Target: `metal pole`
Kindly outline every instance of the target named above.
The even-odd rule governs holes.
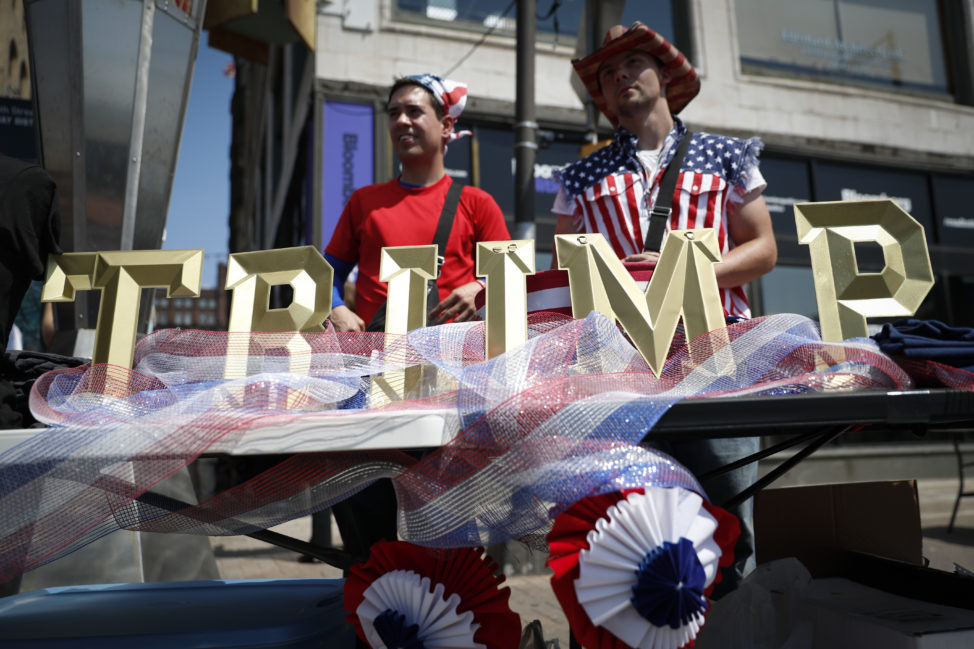
[[[143,150],[149,87],[150,66],[152,53],[155,4],[150,0],[143,0],[143,9],[136,74],[135,92],[132,107],[132,125],[129,141],[128,170],[123,205],[120,250],[133,250],[134,242],[141,173],[144,160]]]
[[[601,14],[599,3],[594,0],[587,0],[585,5],[586,47],[585,55],[591,54],[598,48],[599,44],[598,38],[601,33]],[[594,144],[599,140],[597,132],[599,113],[598,109],[593,99],[589,97],[585,100],[586,120],[586,138],[589,143]]]
[[[535,67],[534,63],[536,18],[536,0],[518,0],[516,36],[517,36],[516,61],[517,68],[515,118],[515,220],[513,236],[517,239],[535,239],[535,202],[534,169],[537,148],[536,137],[537,128],[535,106]]]

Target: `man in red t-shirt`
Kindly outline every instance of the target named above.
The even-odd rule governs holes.
[[[348,202],[323,256],[334,268],[333,310],[329,317],[337,331],[364,331],[378,308],[386,301],[387,287],[378,279],[381,247],[432,244],[444,203],[453,180],[445,174],[444,157],[448,142],[468,133],[454,133],[454,125],[466,102],[466,86],[431,75],[420,75],[398,79],[390,91],[387,108],[392,145],[402,164],[402,174],[394,180],[357,189]],[[474,300],[483,287],[474,275],[476,242],[511,239],[501,211],[489,194],[469,185],[462,190],[445,251],[438,251],[444,258],[437,283],[440,300],[429,312],[429,322],[466,321],[477,318]],[[372,545],[380,539],[396,540],[396,497],[389,480],[380,480],[353,496],[332,507],[346,551],[362,560]],[[354,312],[345,305],[342,296],[345,280],[356,263],[358,267]]]
[[[379,307],[386,301],[387,291],[385,283],[378,280],[381,249],[386,246],[426,245],[432,243],[447,192],[453,181],[445,172],[444,157],[448,142],[470,132],[454,133],[454,125],[466,102],[466,85],[426,74],[399,78],[390,91],[387,107],[391,142],[402,164],[402,174],[394,180],[364,187],[356,191],[348,201],[325,252],[325,257],[335,270],[335,286],[331,319],[337,331],[363,331]],[[429,312],[430,322],[463,321],[477,319],[474,298],[483,286],[474,276],[476,242],[511,239],[502,212],[490,195],[477,188],[468,186],[463,188],[445,251],[440,251],[444,259],[437,284],[440,300]],[[356,263],[359,267],[354,311],[345,306],[342,293],[345,280]]]

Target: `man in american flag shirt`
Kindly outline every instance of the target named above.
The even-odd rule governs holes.
[[[657,201],[662,175],[688,131],[676,114],[698,93],[701,85],[690,63],[671,43],[638,21],[628,28],[618,25],[610,29],[600,49],[572,64],[599,108],[617,129],[612,143],[567,166],[560,173],[561,188],[552,210],[559,215],[556,233],[597,232],[603,234],[621,259],[632,262],[654,262],[659,253],[643,250],[650,212]],[[694,132],[679,172],[671,204],[672,212],[665,229],[715,228],[723,259],[714,266],[725,310],[729,316],[751,316],[742,285],[772,270],[778,256],[770,216],[761,193],[766,184],[757,166],[761,142]],[[759,438],[681,440],[659,445],[699,477],[759,450]],[[741,533],[732,567],[725,569],[713,597],[729,592],[754,568],[753,505],[751,499],[728,509],[741,520]],[[756,481],[757,465],[753,463],[702,482],[711,502],[721,505]]]
[[[643,250],[651,210],[658,198],[660,180],[687,129],[676,115],[699,91],[701,85],[690,63],[674,46],[652,30],[638,22],[628,29],[618,25],[610,29],[600,50],[572,64],[598,106],[617,129],[611,144],[567,166],[560,172],[561,188],[552,210],[559,216],[555,234],[596,231],[604,235],[618,256],[625,261],[656,261],[658,253]],[[756,138],[744,139],[694,132],[678,176],[667,229],[715,228],[723,259],[714,266],[726,314],[747,317],[751,314],[742,285],[772,270],[777,254],[770,216],[761,193],[766,184],[758,168],[758,156],[763,144]]]

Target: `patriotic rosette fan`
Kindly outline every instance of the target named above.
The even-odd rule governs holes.
[[[520,618],[509,607],[510,589],[499,587],[505,578],[495,574],[496,565],[478,549],[468,548],[445,550],[432,550],[404,542],[384,542],[373,545],[368,562],[353,565],[346,580],[344,598],[347,619],[355,628],[358,635],[374,649],[505,649],[518,646],[521,631]]]
[[[556,518],[549,536],[549,567],[553,569],[552,586],[577,640],[587,649],[678,649],[691,646],[702,626],[709,606],[707,597],[720,578],[719,569],[733,563],[733,549],[740,531],[736,517],[706,502],[699,494],[681,487],[653,487],[590,497],[579,501]]]

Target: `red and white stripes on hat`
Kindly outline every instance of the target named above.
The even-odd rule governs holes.
[[[608,58],[621,52],[637,49],[647,52],[660,60],[671,78],[666,95],[671,114],[678,114],[700,91],[700,82],[693,67],[682,53],[666,39],[641,22],[635,21],[629,29],[617,24],[608,31],[600,48],[582,59],[572,60],[573,67],[601,112],[609,119],[613,126],[618,126],[618,116],[609,110],[598,81],[598,72],[601,65]]]
[[[404,77],[417,83],[430,91],[444,113],[458,120],[465,107],[467,96],[467,84],[443,78],[433,74],[427,74],[411,75]],[[472,135],[470,131],[459,131],[451,134],[450,141],[466,136]]]

